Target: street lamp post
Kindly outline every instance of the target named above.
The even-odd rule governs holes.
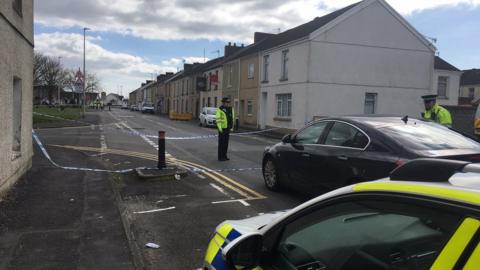
[[[83,28],[84,45],[83,48],[83,117],[85,117],[85,113],[86,95],[86,79],[85,62],[85,46],[86,42],[85,35],[86,31],[91,29],[84,27],[86,28]]]

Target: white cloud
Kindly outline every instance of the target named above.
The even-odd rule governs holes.
[[[96,37],[87,36],[86,45],[86,68],[88,72],[97,74],[100,78],[103,86],[108,92],[112,91],[115,92],[121,85],[124,90],[124,94],[138,87],[141,83],[147,79],[151,79],[153,75],[168,72],[173,72],[177,71],[177,66],[181,68],[184,58],[186,63],[203,62],[203,58],[191,57],[174,58],[163,61],[159,64],[150,63],[144,58],[124,53],[109,51],[94,42],[101,40]],[[36,50],[46,55],[53,57],[61,57],[62,64],[66,67],[75,69],[82,68],[83,64],[83,34],[58,33],[46,33],[35,35]]]
[[[207,2],[195,0],[42,0],[36,0],[35,18],[37,23],[52,27],[81,27],[88,26],[96,31],[115,32],[150,39],[166,40],[179,39],[198,39],[203,38],[212,40],[235,41],[247,42],[251,40],[254,31],[274,32],[279,28],[284,30],[358,1],[358,0],[247,0],[233,2],[229,0],[211,0]],[[387,0],[396,10],[405,15],[428,9],[446,6],[466,5],[472,7],[480,6],[480,0]]]

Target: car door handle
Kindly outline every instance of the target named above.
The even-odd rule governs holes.
[[[311,155],[307,153],[302,153],[301,157],[302,156],[303,157],[307,157],[307,158],[311,157]]]
[[[348,160],[348,157],[343,155],[339,156],[337,156],[337,159],[342,160]]]

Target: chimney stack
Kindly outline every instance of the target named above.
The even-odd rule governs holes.
[[[240,50],[244,47],[242,46],[237,46],[236,43],[231,44],[231,42],[229,42],[228,45],[225,46],[224,52],[224,56],[227,57]]]
[[[275,34],[260,32],[255,32],[254,35],[254,43],[256,43],[270,37],[275,35]]]

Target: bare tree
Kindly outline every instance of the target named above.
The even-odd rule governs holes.
[[[34,85],[43,88],[47,93],[47,98],[51,101],[55,98],[62,89],[68,89],[72,91],[72,98],[75,92],[79,93],[77,85],[77,71],[73,69],[68,69],[64,68],[59,59],[54,57],[47,56],[39,52],[35,51],[34,56],[34,66],[33,70],[34,76]],[[96,74],[87,74],[85,88],[86,86],[86,92],[95,93],[100,91],[100,81]]]
[[[63,88],[66,81],[66,77],[67,73],[63,67],[59,59],[51,58],[53,57],[46,56],[38,52],[35,52],[34,57],[34,85],[44,87],[48,92],[48,99],[52,100],[56,92]]]

